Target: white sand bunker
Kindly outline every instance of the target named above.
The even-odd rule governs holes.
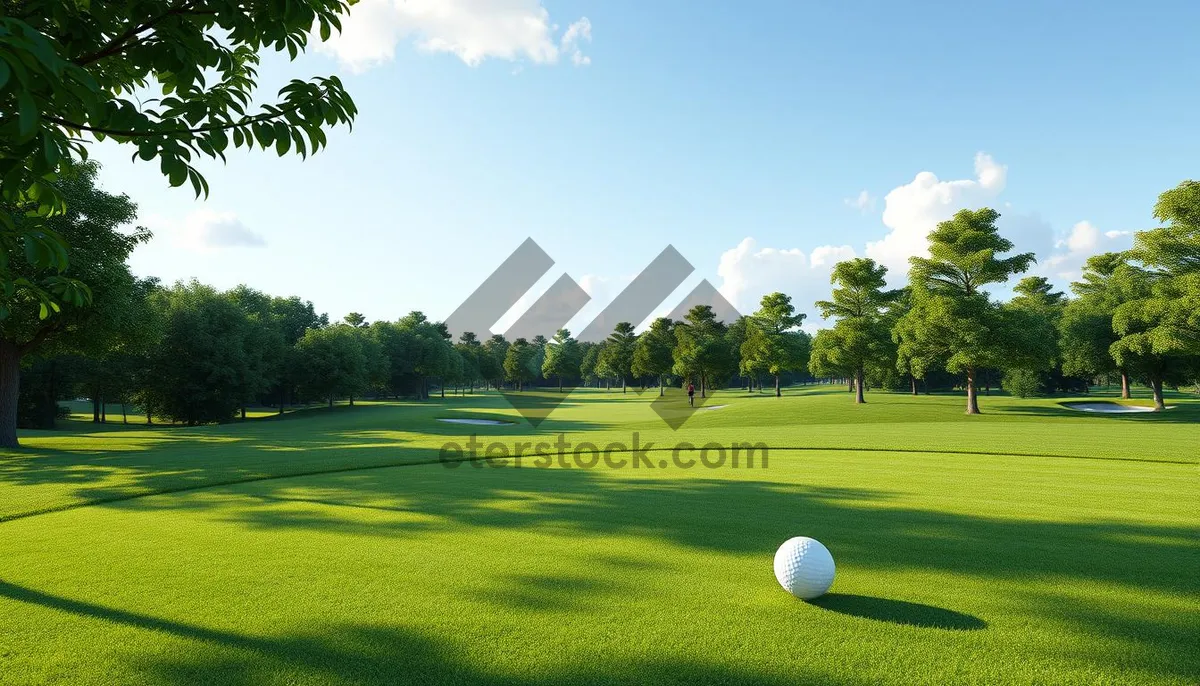
[[[724,404],[720,404],[718,405],[711,405],[703,406],[696,409],[700,410],[716,410],[724,408],[728,406]]]
[[[437,418],[437,421],[457,424],[480,425],[505,425],[510,424],[510,422],[488,419],[462,418]]]
[[[1110,402],[1085,402],[1081,403],[1062,403],[1062,406],[1068,409],[1085,412],[1122,414],[1125,413],[1137,413],[1154,412],[1154,407],[1126,405]],[[1169,407],[1166,409],[1173,409]]]

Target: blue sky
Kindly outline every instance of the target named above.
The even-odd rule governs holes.
[[[904,3],[483,0],[361,0],[342,40],[290,63],[272,55],[263,63],[262,82],[271,92],[288,78],[340,73],[361,110],[353,131],[334,131],[328,149],[304,162],[263,152],[233,154],[227,165],[203,164],[213,193],[197,202],[188,189],[168,189],[155,164],[129,162],[129,149],[97,145],[107,188],[130,193],[156,238],[133,256],[134,271],[171,281],[194,277],[224,288],[243,282],[278,295],[300,294],[336,319],[355,309],[374,319],[394,319],[415,308],[442,319],[524,238],[531,235],[557,261],[541,288],[566,271],[594,295],[593,305],[572,323],[576,329],[669,242],[698,268],[679,295],[706,277],[744,311],[771,289],[787,291],[812,318],[812,301],[828,292],[828,266],[849,254],[876,257],[902,278],[903,266],[932,225],[961,207],[996,206],[1009,237],[1040,256],[1039,271],[1065,284],[1088,253],[1128,246],[1128,232],[1150,226],[1155,195],[1198,173],[1200,90],[1200,4],[1192,2],[1092,3]]]

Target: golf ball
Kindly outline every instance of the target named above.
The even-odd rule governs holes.
[[[821,596],[829,589],[833,582],[835,574],[835,566],[833,558],[828,549],[818,541],[812,538],[802,536],[789,539],[780,546],[775,555],[774,562],[774,570],[776,578],[783,588],[798,598],[806,600]]]

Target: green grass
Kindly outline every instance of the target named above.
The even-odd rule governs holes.
[[[726,391],[708,402],[728,407],[697,413],[674,433],[649,408],[654,395],[576,391],[536,431],[527,424],[475,428],[436,422],[436,417],[518,417],[495,393],[418,403],[373,403],[202,428],[99,426],[73,421],[65,431],[24,433],[25,447],[0,460],[0,683],[126,684],[603,683],[1028,683],[1193,684],[1200,675],[1200,526],[1196,512],[1200,403],[1184,394],[1168,399],[1177,408],[1158,415],[1095,416],[1064,409],[1057,400],[982,397],[983,416],[965,417],[961,397],[873,393],[857,408],[844,390],[807,387],[780,399]],[[511,445],[537,440],[628,444],[636,430],[641,444],[764,442],[773,448],[766,468],[679,468],[660,450],[635,469],[513,467],[511,461],[438,464],[440,446],[473,433]],[[830,547],[839,569],[831,594],[811,604],[797,601],[778,588],[770,567],[775,547],[792,535],[812,535]]]

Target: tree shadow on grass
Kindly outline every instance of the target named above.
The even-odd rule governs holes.
[[[496,671],[469,659],[470,647],[436,639],[402,626],[336,625],[321,630],[272,636],[250,635],[216,629],[63,597],[0,581],[0,597],[75,615],[83,620],[94,620],[161,633],[184,641],[171,650],[134,658],[128,666],[139,682],[163,685],[209,683],[238,686],[268,683],[302,683],[307,680],[322,683],[370,684],[465,684],[531,686],[569,684],[653,683],[689,685],[706,684],[745,684],[749,686],[778,686],[795,683],[822,685],[863,683],[847,676],[793,671],[786,680],[727,666],[675,659],[642,662],[616,661],[599,656],[591,663],[543,667],[535,674]]]
[[[929,628],[957,630],[979,630],[987,627],[987,622],[975,616],[930,605],[898,600],[851,594],[830,593],[807,602],[808,604],[841,614],[895,624]]]

